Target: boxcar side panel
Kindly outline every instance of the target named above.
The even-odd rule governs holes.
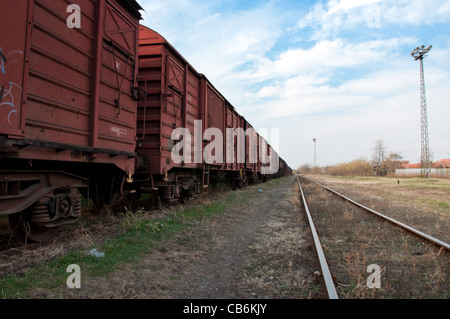
[[[16,83],[13,93],[15,106],[8,111],[2,104],[0,112],[0,133],[8,139],[3,140],[4,147],[16,152],[6,154],[18,158],[70,161],[88,161],[115,164],[129,173],[133,170],[133,165],[129,158],[134,156],[135,146],[137,104],[135,100],[137,44],[139,13],[127,11],[138,9],[138,4],[132,1],[79,0],[81,28],[72,28],[67,24],[70,13],[69,3],[65,1],[41,0],[24,1],[6,1],[1,10],[1,25],[12,29],[7,37],[3,33],[0,42],[2,49],[2,89],[5,93],[6,83]],[[89,152],[90,156],[69,156],[64,150]],[[95,153],[109,154],[114,156],[96,156]],[[4,46],[1,42],[10,43]]]
[[[186,85],[186,90],[184,102],[183,125],[188,129],[191,136],[191,152],[190,163],[187,167],[196,168],[201,168],[203,163],[195,163],[194,152],[195,151],[194,147],[199,146],[197,150],[202,150],[202,138],[194,136],[195,132],[195,121],[201,121],[200,91],[201,89],[201,79],[198,73],[190,67],[186,66],[187,70]],[[198,128],[197,134],[203,135],[202,127],[200,122],[198,122],[197,124]],[[197,141],[193,140],[197,137]],[[198,143],[199,145],[194,144]]]
[[[22,102],[24,70],[25,68],[26,40],[28,15],[29,7],[28,1],[7,1],[2,3],[0,14],[0,19],[2,27],[0,31],[0,133],[20,138],[23,137],[23,128],[22,119],[24,115],[22,111],[23,102]]]
[[[27,139],[58,143],[67,143],[79,145],[87,145],[89,133],[89,115],[90,79],[93,39],[93,22],[86,17],[92,17],[94,13],[94,4],[86,1],[82,4],[83,8],[83,25],[81,31],[68,28],[66,24],[66,4],[59,1],[36,1],[34,6],[33,19],[33,30],[30,38],[31,44],[29,62],[29,75],[27,88],[27,104],[25,135]]]
[[[147,173],[157,174],[161,174],[161,163],[160,159],[161,155],[161,111],[162,89],[162,45],[140,45],[139,50],[139,88],[143,91],[143,96],[138,103],[137,134],[137,154],[145,160],[144,166],[150,171]],[[140,36],[145,35],[141,28]]]
[[[136,103],[133,96],[133,89],[137,86],[136,79],[137,67],[136,62],[138,34],[138,24],[124,10],[117,6],[114,7],[108,2],[105,9],[103,51],[102,53],[100,103],[99,109],[98,130],[98,146],[106,148],[121,149],[125,151],[133,152],[135,148],[136,124]]]
[[[223,156],[217,161],[213,161],[205,158],[205,161],[211,164],[216,165],[222,167],[226,164],[225,162],[226,136],[225,132],[226,124],[226,107],[224,98],[221,96],[206,78],[202,78],[205,82],[206,92],[204,106],[205,104],[205,117],[204,122],[205,130],[212,128],[216,128],[220,130],[222,134],[222,140],[219,142],[215,140],[221,136],[215,136],[209,141],[205,141],[205,149],[208,144],[214,142],[214,145],[219,145],[220,142],[222,145]],[[210,150],[213,157],[216,157],[216,150],[207,148]],[[208,155],[208,151],[204,156]]]
[[[173,168],[200,168],[202,163],[194,163],[194,121],[201,118],[200,95],[200,76],[166,40],[154,31],[141,25],[140,29],[139,52],[139,86],[144,93],[144,97],[139,101],[138,122],[138,147],[137,152],[139,156],[143,157],[147,170],[155,174],[165,175]],[[171,140],[173,130],[179,128],[186,128],[191,136],[191,151],[184,154],[188,159],[182,163],[174,163],[171,154],[173,146],[180,141]]]

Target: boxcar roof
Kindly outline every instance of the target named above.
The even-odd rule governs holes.
[[[125,7],[135,18],[142,19],[141,12],[140,14],[139,10],[144,10],[136,0],[119,0],[119,3]]]

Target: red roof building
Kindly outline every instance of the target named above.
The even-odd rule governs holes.
[[[450,159],[442,159],[433,163],[432,163],[431,167],[433,168],[437,168],[444,167],[442,168],[449,167],[450,169]],[[403,161],[403,163],[401,165],[402,168],[421,168],[421,164],[420,163],[416,163],[412,164],[408,162],[410,161]]]
[[[439,161],[435,161],[437,162],[433,163],[432,167],[437,168],[441,167],[445,168],[446,167],[450,167],[450,159],[442,159]]]

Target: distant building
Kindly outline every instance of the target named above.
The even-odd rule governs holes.
[[[442,159],[431,164],[431,168],[450,168],[450,159]],[[401,166],[401,168],[407,169],[408,168],[421,168],[421,163],[414,163],[412,164],[408,162],[410,161],[402,161]]]
[[[420,163],[414,164],[409,163],[409,161],[403,161],[404,163],[403,162],[401,166],[403,169],[414,168],[421,168],[421,164]]]
[[[439,161],[435,161],[437,162],[433,163],[432,167],[437,168],[450,168],[450,159],[442,159]]]
[[[431,164],[431,177],[450,177],[450,159],[442,159]],[[395,176],[420,176],[421,172],[421,163],[414,163],[412,164],[407,161],[402,161],[401,168],[399,169],[395,169]]]

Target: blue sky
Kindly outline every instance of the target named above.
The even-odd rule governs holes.
[[[306,163],[313,164],[314,156],[312,138],[316,138],[317,165],[331,165],[361,158],[370,160],[376,139],[383,139],[389,151],[399,152],[405,160],[420,162],[420,118],[419,63],[410,56],[410,52],[419,45],[433,45],[432,49],[424,61],[429,125],[430,149],[434,160],[450,157],[450,1],[442,0],[358,0],[301,1],[285,0],[240,1],[236,0],[138,0],[145,10],[142,23],[163,35],[200,73],[204,73],[215,86],[255,128],[278,128],[280,140],[277,146],[279,153],[293,169]]]

